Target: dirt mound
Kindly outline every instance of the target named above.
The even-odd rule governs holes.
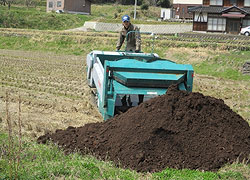
[[[180,169],[184,168],[206,170],[216,170],[227,163],[231,163],[238,158],[241,162],[244,158],[249,158],[250,150],[250,128],[247,122],[229,108],[223,101],[197,93],[190,93],[183,91],[179,91],[176,86],[171,86],[168,91],[167,94],[157,97],[141,104],[137,107],[129,109],[128,111],[105,122],[88,124],[80,128],[69,127],[65,130],[58,130],[53,134],[47,134],[38,138],[38,142],[44,143],[50,139],[64,148],[66,152],[71,152],[77,149],[84,153],[86,148],[104,160],[108,156],[113,162],[120,163],[123,167],[130,168],[143,172],[147,171],[151,172],[160,171],[168,167]]]

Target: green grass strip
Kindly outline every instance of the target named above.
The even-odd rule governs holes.
[[[75,28],[79,27],[84,25],[85,21],[87,21],[93,18],[93,17],[85,15],[67,14],[46,13],[46,12],[43,7],[39,8],[28,8],[30,9],[24,8],[12,7],[10,11],[6,8],[8,7],[0,6],[0,27],[3,28],[14,28],[29,29],[50,30],[63,30]]]
[[[28,180],[43,179],[55,179],[59,178],[72,179],[116,179],[131,180],[142,179],[155,180],[172,179],[179,180],[183,179],[187,180],[200,179],[206,179],[210,180],[219,179],[244,179],[243,175],[239,172],[233,170],[233,166],[228,170],[224,172],[203,172],[196,170],[189,170],[187,169],[179,170],[168,168],[160,172],[151,174],[147,173],[138,173],[132,170],[117,168],[112,162],[106,161],[106,162],[98,160],[94,157],[90,155],[83,155],[76,153],[65,155],[63,151],[56,146],[50,143],[46,145],[42,144],[38,144],[30,140],[24,139],[22,146],[20,168],[16,171],[18,179],[23,180],[30,179]],[[15,172],[9,162],[8,145],[8,136],[4,133],[0,133],[0,179],[10,179],[9,173],[10,171]],[[14,155],[18,154],[17,149],[13,148]],[[245,171],[249,171],[250,167],[245,167]],[[15,147],[17,146],[17,142],[15,140]]]

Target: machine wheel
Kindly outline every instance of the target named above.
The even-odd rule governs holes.
[[[245,32],[244,34],[245,36],[249,36],[250,34],[249,32]]]

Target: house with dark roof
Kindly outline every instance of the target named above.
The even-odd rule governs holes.
[[[202,5],[202,0],[173,0],[173,9],[175,12],[175,17],[173,18],[180,19],[191,19],[193,18],[193,14],[189,12],[188,13],[188,9],[192,8],[196,6]]]
[[[91,14],[91,0],[47,0],[47,12],[56,11],[68,13],[80,14],[84,14],[88,15]]]
[[[201,6],[197,6],[189,9],[189,12],[193,13],[193,31],[219,32],[233,34],[239,34],[241,28],[243,27],[250,26],[250,0],[203,0],[203,4]]]

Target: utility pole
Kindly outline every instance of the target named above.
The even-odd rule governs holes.
[[[134,11],[134,19],[136,19],[136,12],[137,0],[135,0]]]

